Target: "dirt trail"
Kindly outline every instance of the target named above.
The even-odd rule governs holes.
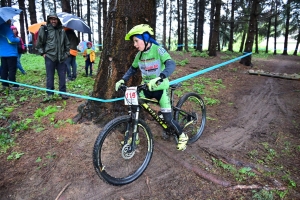
[[[235,182],[234,178],[230,180],[228,174],[217,174],[211,161],[211,157],[205,149],[217,155],[247,160],[246,154],[251,150],[261,148],[260,142],[268,142],[275,147],[284,143],[284,137],[300,146],[300,100],[300,81],[296,81],[249,75],[245,72],[250,68],[234,63],[219,70],[215,70],[204,76],[222,79],[226,87],[216,98],[221,100],[221,104],[217,106],[207,106],[208,121],[203,136],[195,143],[189,146],[185,152],[177,152],[175,143],[171,140],[164,141],[161,137],[161,129],[156,127],[154,123],[150,122],[151,129],[154,136],[154,152],[151,162],[142,176],[137,180],[130,184],[120,187],[109,185],[100,180],[93,169],[92,154],[94,142],[101,128],[91,123],[86,123],[63,127],[58,130],[50,127],[42,133],[27,133],[18,139],[18,149],[13,150],[25,152],[24,156],[19,160],[9,162],[5,161],[0,167],[0,200],[55,199],[61,191],[60,200],[81,199],[95,200],[102,199],[222,199],[232,199],[251,198],[251,191],[231,191],[219,185],[202,178],[185,165],[196,167],[204,171],[216,173],[215,177],[221,180]],[[254,61],[255,67],[274,72],[299,73],[300,57],[290,57],[279,56],[272,60],[258,59]],[[300,185],[300,172],[293,167],[300,165],[300,158],[288,159],[277,161],[288,166],[285,170],[290,170],[296,183]],[[222,62],[204,63],[211,61],[200,58],[190,58],[191,62],[188,69],[195,69],[201,63],[208,66]],[[43,157],[44,166],[36,162],[37,156],[45,156],[49,152],[57,154],[53,160]],[[65,111],[66,118],[76,115],[76,109],[79,103],[74,103],[70,109]],[[293,199],[300,199],[300,190],[294,189],[297,191],[291,192]],[[191,72],[184,71],[179,76]],[[61,190],[67,185],[69,186],[63,191]],[[3,155],[1,159],[6,159]]]

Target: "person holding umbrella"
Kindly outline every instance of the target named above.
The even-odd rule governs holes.
[[[0,53],[2,70],[1,71],[1,79],[16,82],[17,60],[18,56],[18,52],[17,47],[20,40],[18,37],[16,37],[10,27],[11,25],[11,20],[8,20],[4,23],[0,24]],[[2,82],[2,90],[4,90],[9,87],[9,83],[6,82]],[[13,90],[17,90],[19,89],[19,85],[18,84],[14,84],[12,88]]]
[[[66,61],[65,62],[67,66],[67,79],[68,81],[72,80],[73,81],[76,79],[77,75],[77,68],[76,57],[78,52],[77,51],[77,47],[79,43],[79,40],[75,33],[73,29],[67,28],[65,26],[64,30],[65,30],[70,43],[70,54]]]
[[[47,17],[47,22],[46,26],[41,26],[38,33],[36,48],[39,54],[43,56],[45,60],[46,70],[46,87],[50,90],[54,90],[54,78],[55,70],[57,71],[59,79],[59,91],[66,92],[66,66],[65,61],[70,54],[70,44],[66,34],[63,29],[62,24],[58,17],[56,13],[50,13]],[[54,93],[51,91],[47,91],[48,96],[47,100],[50,100]],[[68,95],[60,94],[63,99],[68,99]]]

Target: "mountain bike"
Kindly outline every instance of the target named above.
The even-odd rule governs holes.
[[[128,87],[123,85],[119,88],[125,92],[124,101],[128,108],[128,115],[119,116],[106,124],[99,134],[95,142],[93,150],[93,164],[96,172],[101,179],[110,184],[115,185],[123,185],[128,184],[139,178],[146,169],[151,159],[153,152],[153,136],[149,127],[145,120],[140,117],[140,109],[144,110],[152,116],[154,120],[163,128],[163,138],[174,136],[176,142],[178,142],[178,138],[173,129],[166,124],[160,112],[152,109],[152,105],[159,105],[158,101],[154,99],[143,98],[139,96],[140,91],[149,89],[145,83],[135,87]],[[197,141],[202,134],[206,123],[206,110],[204,102],[198,93],[190,92],[185,94],[180,98],[174,107],[174,90],[181,86],[181,83],[170,85],[170,98],[173,118],[183,127],[183,132],[189,135],[188,145]]]

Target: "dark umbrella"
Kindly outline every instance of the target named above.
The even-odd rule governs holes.
[[[73,15],[69,13],[63,12],[59,13],[57,13],[58,16],[61,21],[63,26],[68,28],[76,30],[83,33],[87,33],[92,34],[92,32],[90,28],[80,17]]]
[[[21,13],[23,11],[21,10],[16,8],[8,7],[0,7],[0,25],[11,19],[15,16]]]

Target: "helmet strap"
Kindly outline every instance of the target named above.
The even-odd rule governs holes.
[[[142,33],[142,37],[145,45],[144,49],[141,53],[139,59],[140,60],[142,56],[143,52],[147,51],[149,49],[147,47],[149,43],[149,41],[146,42],[143,34]]]

